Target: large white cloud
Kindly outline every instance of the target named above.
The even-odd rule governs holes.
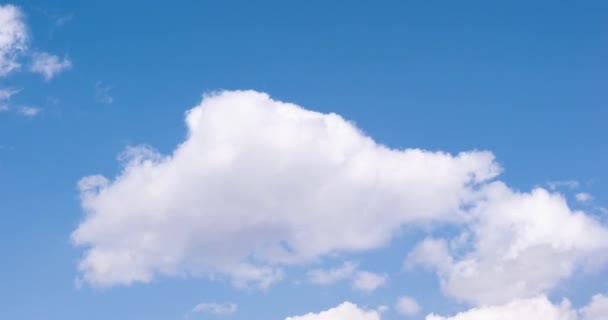
[[[357,305],[349,302],[345,302],[334,308],[318,313],[311,313],[304,315],[285,318],[285,320],[381,320],[380,316],[381,312],[377,310],[367,310],[359,308]]]
[[[220,92],[204,98],[201,104],[187,113],[188,137],[169,155],[161,155],[146,147],[129,148],[121,158],[125,168],[113,179],[97,176],[86,177],[80,183],[82,203],[86,216],[72,236],[73,242],[88,249],[80,264],[83,279],[93,285],[104,286],[151,280],[157,275],[229,275],[236,284],[243,284],[259,281],[263,287],[283,276],[277,266],[310,261],[336,251],[353,251],[371,249],[383,245],[405,224],[439,221],[461,221],[467,208],[475,198],[479,184],[497,175],[499,170],[491,153],[474,151],[453,155],[416,149],[395,150],[378,144],[340,116],[309,111],[295,105],[272,100],[265,94],[252,91]]]
[[[605,264],[608,257],[608,232],[605,226],[582,212],[570,209],[562,196],[539,189],[526,193],[515,192],[500,182],[494,182],[482,187],[481,197],[470,210],[466,230],[459,239],[450,243],[442,239],[426,239],[409,256],[409,262],[422,264],[437,269],[444,292],[453,297],[477,304],[496,304],[505,303],[515,298],[530,298],[546,292],[558,285],[560,281],[578,270],[593,271]]]

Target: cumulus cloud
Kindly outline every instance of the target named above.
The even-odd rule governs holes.
[[[132,148],[122,159],[123,169],[116,178],[85,178],[80,189],[85,218],[71,236],[75,244],[87,248],[79,266],[83,280],[95,286],[107,286],[150,281],[158,275],[227,276],[237,284],[268,284],[280,279],[282,266],[310,262],[330,253],[368,250],[384,245],[406,224],[430,224],[434,222],[463,222],[481,184],[495,177],[501,171],[490,152],[472,151],[454,155],[417,149],[391,149],[377,143],[339,115],[309,111],[293,104],[272,100],[267,94],[251,91],[219,92],[205,97],[200,105],[187,112],[188,137],[169,155],[160,154],[148,147]]]
[[[542,295],[537,297],[525,299],[517,299],[506,304],[501,305],[477,307],[455,315],[446,317],[433,314],[427,315],[426,320],[500,320],[523,319],[564,320],[603,320],[607,319],[608,311],[608,297],[599,294],[594,296],[592,300],[588,305],[578,309],[572,308],[571,303],[565,298],[560,304],[554,304]]]
[[[563,320],[579,320],[576,311],[572,310],[569,302],[565,300],[561,303],[557,305],[552,304],[545,296],[523,300],[516,300],[505,305],[493,306],[474,308],[450,317],[444,317],[433,314],[427,316],[426,320],[500,320],[523,319]]]
[[[30,66],[30,71],[32,72],[41,74],[46,81],[51,80],[54,76],[63,71],[71,68],[72,64],[70,60],[66,58],[61,58],[55,55],[43,52],[37,52],[32,55],[32,62]]]
[[[18,7],[11,5],[0,5],[0,78],[19,68],[20,64],[18,61],[19,56],[23,54],[27,49],[28,35],[26,26],[23,20],[23,15],[21,11]]]
[[[504,304],[514,298],[530,298],[546,292],[558,285],[561,280],[567,278],[577,270],[593,270],[605,265],[608,259],[608,231],[605,227],[584,212],[571,210],[562,196],[539,188],[527,193],[514,192],[501,182],[492,182],[482,188],[482,197],[471,209],[467,229],[471,234],[471,241],[458,251],[450,248],[446,239],[428,239],[420,243],[409,255],[408,264],[419,264],[435,269],[438,273],[443,291],[450,296],[476,304]]]
[[[288,317],[284,320],[380,320],[381,311],[375,310],[367,310],[359,308],[357,305],[349,302],[344,302],[344,303],[334,308],[318,313],[311,313],[300,316]]]
[[[559,304],[552,303],[545,295],[524,299],[516,299],[504,304],[477,307],[449,316],[443,316],[433,313],[426,315],[425,320],[510,320],[515,319],[570,320],[605,320],[608,313],[608,296],[599,294],[594,296],[589,304],[579,309],[573,308],[569,300],[564,298]],[[352,303],[346,302],[336,307],[320,313],[311,313],[302,316],[285,318],[287,320],[381,320],[381,307],[376,310],[364,310]],[[410,297],[402,297],[397,300],[396,309],[401,315],[412,316],[420,312],[420,308],[415,300]]]
[[[583,320],[604,320],[608,318],[608,296],[600,294],[597,294],[592,297],[590,304],[580,309],[580,313]]]
[[[227,315],[235,313],[238,309],[238,305],[234,303],[200,303],[191,310],[190,314],[203,313],[209,313],[217,315]]]
[[[388,280],[388,276],[385,274],[379,274],[371,272],[365,271],[357,272],[353,280],[352,284],[355,289],[366,292],[370,292],[374,291],[380,287],[384,286]]]
[[[421,309],[417,301],[412,297],[406,296],[398,297],[395,308],[399,314],[406,316],[413,316],[419,313]]]

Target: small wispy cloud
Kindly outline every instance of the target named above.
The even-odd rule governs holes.
[[[99,103],[105,104],[109,104],[113,103],[113,98],[110,94],[111,86],[107,85],[101,81],[97,81],[94,85],[94,96],[95,100]]]
[[[354,274],[357,268],[357,264],[353,262],[347,261],[340,267],[335,268],[327,270],[321,269],[315,269],[308,272],[307,275],[310,281],[315,284],[323,285],[327,285],[335,283],[335,282],[349,278]]]
[[[191,315],[203,313],[217,315],[228,315],[236,313],[238,309],[238,305],[235,303],[201,303],[192,308],[184,318],[189,318]]]
[[[367,271],[358,271],[358,264],[350,261],[346,261],[339,267],[328,269],[316,269],[312,270],[307,273],[308,278],[311,283],[319,285],[330,285],[345,280],[351,280],[352,288],[360,291],[371,292],[386,284],[388,280],[388,275],[384,274],[379,274]]]
[[[71,14],[68,14],[64,15],[54,15],[51,17],[53,20],[55,26],[61,26],[67,23],[73,19],[73,15]]]
[[[9,100],[12,96],[16,94],[20,91],[19,89],[11,88],[0,88],[0,101],[2,101]]]
[[[11,88],[0,88],[0,111],[5,111],[9,110],[9,106],[8,103],[12,96],[16,94],[20,91],[19,89]]]
[[[581,193],[576,193],[575,196],[576,201],[580,202],[581,203],[589,203],[593,198],[589,193],[583,192],[579,192]]]
[[[23,106],[18,109],[18,113],[23,116],[28,117],[34,117],[38,115],[42,110],[43,109],[32,107]]]
[[[551,181],[547,183],[547,186],[552,190],[556,190],[562,188],[573,189],[577,189],[580,185],[579,181],[573,180],[561,180],[557,181]]]
[[[72,62],[66,57],[62,58],[45,52],[37,52],[32,55],[32,62],[30,66],[30,71],[32,72],[41,74],[45,80],[49,81],[59,73],[72,67]]]

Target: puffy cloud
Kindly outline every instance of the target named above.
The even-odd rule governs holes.
[[[535,319],[552,320],[603,320],[608,319],[608,297],[599,294],[594,296],[589,304],[577,310],[571,307],[570,302],[565,298],[560,304],[554,304],[549,301],[546,296],[541,296],[525,299],[517,299],[506,304],[501,305],[477,307],[450,317],[445,317],[431,314],[426,317],[426,320],[476,320],[480,319],[487,320]]]
[[[353,280],[352,284],[355,289],[367,292],[371,292],[374,291],[380,287],[385,285],[387,283],[388,277],[386,274],[378,274],[366,271],[359,271],[355,276]]]
[[[32,55],[32,62],[30,66],[30,71],[32,72],[41,74],[46,81],[50,80],[57,74],[72,67],[72,64],[70,60],[66,58],[60,58],[57,56],[47,53],[43,52],[39,52]]]
[[[529,193],[522,193],[511,190],[501,182],[492,182],[482,188],[479,199],[469,212],[467,228],[471,235],[469,242],[459,248],[451,248],[445,239],[428,239],[419,244],[409,255],[408,262],[434,268],[438,273],[443,291],[450,296],[476,304],[496,304],[505,303],[515,298],[528,298],[547,292],[578,269],[593,270],[604,265],[608,258],[608,233],[607,228],[583,212],[570,209],[562,196],[542,189],[536,189]]]
[[[28,35],[26,26],[23,19],[23,15],[21,11],[18,7],[11,5],[0,5],[0,77],[6,76],[9,73],[19,68],[20,64],[17,58],[27,50]]]
[[[501,320],[524,319],[562,320],[579,320],[576,311],[571,309],[570,303],[566,300],[557,305],[552,304],[545,296],[521,300],[516,300],[507,304],[496,306],[491,306],[475,308],[469,310],[450,317],[444,317],[433,314],[427,316],[425,320]]]
[[[605,320],[608,313],[608,296],[599,294],[594,296],[589,304],[579,309],[573,308],[569,300],[563,299],[559,304],[554,304],[545,295],[524,299],[516,299],[504,304],[479,306],[456,314],[452,316],[442,316],[432,313],[426,316],[425,320],[504,320],[521,319],[566,320]],[[385,311],[386,307],[381,307],[376,310],[363,310],[348,301],[336,307],[320,313],[310,313],[302,316],[285,318],[288,320],[381,320],[381,310]],[[396,307],[397,312],[406,316],[413,316],[421,311],[416,300],[410,297],[400,297],[397,302]]]
[[[421,308],[420,307],[418,303],[414,298],[408,296],[398,297],[395,308],[401,315],[409,316],[413,316],[419,313]]]
[[[190,314],[199,313],[209,313],[219,315],[226,315],[235,313],[238,309],[238,305],[234,303],[200,303],[191,310]]]
[[[312,283],[324,285],[332,284],[339,281],[351,278],[355,273],[357,269],[357,264],[349,261],[347,261],[340,267],[327,270],[321,269],[316,269],[309,271],[307,275],[309,279]]]
[[[359,251],[376,248],[386,243],[406,224],[426,224],[445,221],[462,222],[477,193],[480,184],[496,176],[500,171],[491,153],[474,151],[453,155],[416,149],[391,149],[377,143],[340,116],[309,111],[293,104],[272,100],[268,95],[252,91],[220,92],[204,98],[200,105],[187,112],[188,137],[169,155],[161,155],[147,147],[132,148],[122,158],[123,170],[116,178],[85,178],[81,184],[81,202],[86,215],[71,237],[75,244],[87,248],[79,266],[83,279],[96,287],[150,281],[157,275],[229,276],[234,283],[267,285],[281,278],[280,266],[312,261],[330,253]]]
[[[311,313],[300,316],[288,317],[284,320],[381,320],[380,316],[381,312],[377,310],[365,310],[350,302],[344,302],[344,303],[334,308],[318,313]]]
[[[592,296],[592,300],[589,305],[583,307],[580,311],[583,320],[606,320],[608,317],[608,296],[599,294]]]

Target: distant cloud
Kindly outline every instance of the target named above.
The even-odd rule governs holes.
[[[18,109],[18,113],[24,116],[29,117],[34,117],[38,115],[42,110],[43,109],[32,107],[23,106]]]
[[[12,96],[18,93],[20,90],[12,88],[0,88],[0,111],[5,111],[9,110],[9,106],[8,103]]]
[[[32,72],[41,74],[46,81],[50,80],[59,73],[72,67],[72,62],[67,58],[61,58],[57,56],[47,53],[43,52],[37,52],[32,55],[32,62],[30,66],[30,71]]]
[[[357,264],[349,261],[347,261],[340,267],[327,270],[319,269],[315,269],[308,272],[308,277],[311,282],[315,284],[325,285],[332,284],[338,281],[347,279],[353,276],[357,268]]]
[[[375,290],[386,283],[388,276],[384,274],[378,274],[367,271],[358,271],[358,263],[347,261],[340,267],[328,269],[313,269],[307,273],[310,282],[319,285],[330,285],[343,280],[350,280],[354,289],[370,292]]]
[[[109,104],[113,103],[113,98],[110,94],[111,87],[105,84],[101,81],[97,81],[94,85],[94,96],[95,100],[99,103],[105,104]]]
[[[17,94],[20,90],[12,88],[0,88],[0,101],[2,101],[9,100],[13,95]]]
[[[582,203],[586,203],[590,202],[593,198],[589,193],[581,192],[575,194],[575,198],[578,202]]]
[[[238,309],[238,305],[234,303],[200,303],[191,310],[190,314],[199,313],[208,313],[218,315],[227,315],[235,313]]]
[[[72,20],[73,16],[73,15],[69,14],[71,15],[56,16],[55,19],[55,25],[57,26],[61,26]]]
[[[419,313],[421,309],[418,303],[414,298],[407,296],[403,296],[398,298],[395,307],[396,311],[400,314],[406,316],[413,316]]]
[[[379,274],[367,271],[359,271],[355,276],[352,282],[352,285],[355,289],[366,292],[370,292],[374,291],[380,287],[384,286],[388,280],[388,276],[385,274]]]
[[[547,186],[552,190],[556,190],[561,188],[576,189],[580,186],[579,182],[575,180],[561,180],[559,181],[552,181],[547,183]]]

